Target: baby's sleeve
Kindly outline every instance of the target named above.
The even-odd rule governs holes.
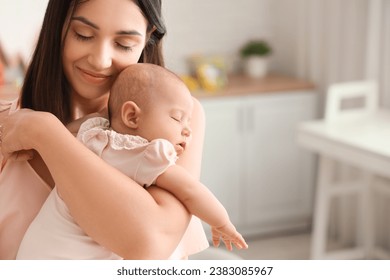
[[[77,137],[81,142],[97,155],[101,156],[101,153],[108,143],[108,137],[107,130],[109,127],[109,122],[106,118],[97,117],[93,118],[87,120],[81,124]]]
[[[170,166],[174,165],[177,159],[177,154],[173,146],[169,141],[162,139],[158,139],[150,142],[144,152],[143,156],[135,173],[135,181],[140,182],[142,186],[147,187],[151,185],[156,181],[157,177],[166,171]]]

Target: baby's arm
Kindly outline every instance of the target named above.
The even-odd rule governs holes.
[[[185,169],[177,165],[173,165],[157,178],[156,185],[174,194],[185,206],[189,211],[207,223],[212,227],[213,244],[218,247],[220,238],[222,239],[229,250],[232,250],[232,242],[238,249],[247,248],[247,244],[241,234],[237,232],[230,220],[227,211],[207,187],[193,178]]]

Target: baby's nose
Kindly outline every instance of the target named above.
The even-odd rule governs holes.
[[[186,137],[190,137],[192,132],[190,128],[188,127],[184,128],[182,131],[182,135]]]

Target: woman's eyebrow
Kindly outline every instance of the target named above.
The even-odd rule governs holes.
[[[135,30],[129,30],[125,31],[120,31],[115,34],[122,35],[134,35],[141,36],[143,35],[139,32]]]
[[[93,28],[99,30],[100,28],[95,24],[86,18],[81,16],[76,16],[71,18],[73,19],[71,20],[76,20],[81,22],[92,27]],[[116,32],[116,34],[121,35],[134,35],[141,36],[143,35],[139,32],[135,30],[123,30],[125,31],[120,31]]]
[[[81,22],[92,27],[93,28],[99,30],[100,28],[95,24],[84,17],[80,16],[79,16],[72,17],[72,20],[76,20]]]

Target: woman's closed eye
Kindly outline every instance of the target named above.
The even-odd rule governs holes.
[[[75,32],[74,31],[75,38],[80,41],[88,41],[93,39],[93,36],[88,36]]]
[[[85,35],[81,33],[79,33],[75,31],[74,34],[75,38],[78,40],[83,42],[90,41],[95,37],[91,35],[92,36]],[[129,52],[133,50],[133,47],[128,45],[123,44],[118,42],[115,42],[115,46],[121,50],[127,52]]]
[[[115,38],[115,46],[121,50],[126,52],[131,51],[133,51],[133,49],[140,45],[140,39],[136,36],[130,36],[122,35],[124,36],[119,36]]]
[[[133,49],[133,47],[132,46],[128,46],[120,44],[120,43],[117,42],[115,43],[117,47],[124,51],[132,51]]]

